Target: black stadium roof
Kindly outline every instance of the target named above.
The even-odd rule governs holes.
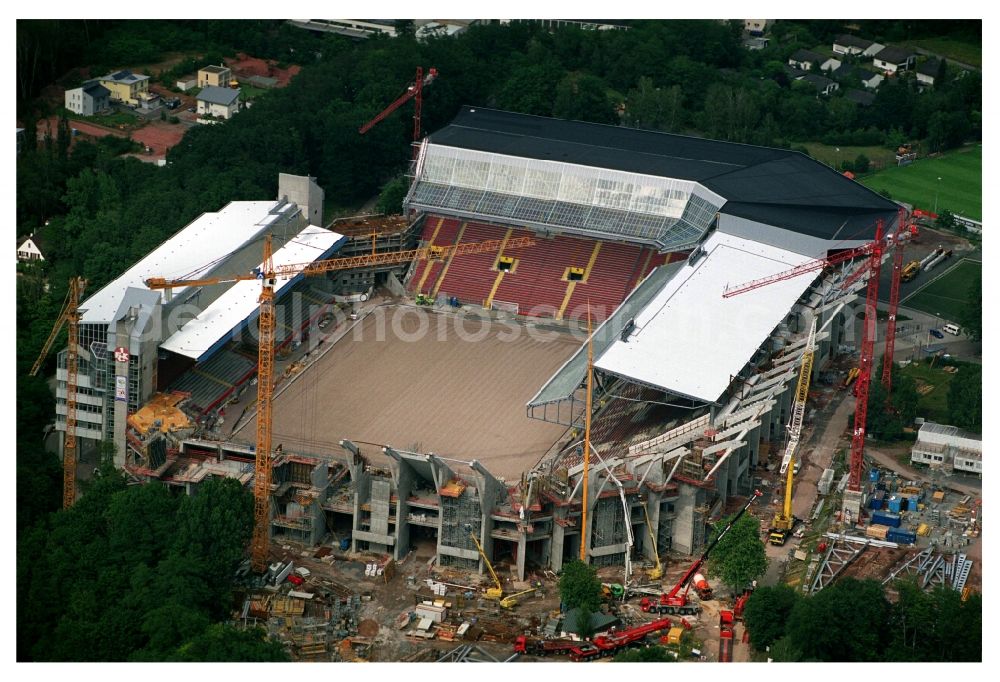
[[[600,124],[572,121],[465,106],[449,125],[429,136],[430,143],[487,152],[694,181],[728,200],[720,212],[743,217],[829,240],[874,238],[874,219],[895,214],[898,205],[799,152]]]

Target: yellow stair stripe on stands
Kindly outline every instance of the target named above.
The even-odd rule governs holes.
[[[574,280],[568,282],[564,298],[556,315],[555,319],[559,320],[563,319],[563,315],[575,289],[575,287],[578,281]]]
[[[426,279],[431,269],[431,261],[425,261],[424,266],[424,270],[418,284],[416,293],[422,293]],[[433,233],[428,245],[433,246],[434,242],[437,237],[443,223],[443,218],[439,217]]]
[[[222,385],[230,388],[234,385],[225,381],[198,368],[192,368],[190,371],[193,373],[211,380]]]
[[[589,276],[595,264],[603,242],[598,241],[596,243],[584,272],[582,282],[585,283],[589,280]]]
[[[564,298],[556,316],[557,321],[563,319],[563,316],[577,284],[580,283],[586,283],[593,268],[601,248],[602,242],[598,241],[595,245],[583,274],[583,279],[578,281],[568,281]]]
[[[455,252],[452,252],[438,277],[432,292],[430,296],[436,297],[444,281],[451,264],[455,256]],[[455,243],[456,247],[460,243],[466,228],[466,224],[464,221],[460,227]]]
[[[496,278],[491,290],[487,298],[484,302],[483,308],[490,309],[491,304],[493,299],[504,276],[505,271],[499,271]]]
[[[513,230],[512,228],[508,229],[503,238],[499,249],[492,265],[490,268],[496,270],[503,254],[503,251],[508,241],[512,234]]]

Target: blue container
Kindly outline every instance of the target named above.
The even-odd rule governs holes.
[[[889,511],[897,514],[903,510],[903,498],[896,495],[894,495],[889,498],[887,505]]]
[[[349,549],[351,544],[349,538],[342,538],[340,541],[339,546],[342,551],[345,551]]]
[[[869,473],[869,478],[871,482],[879,482],[879,469],[872,469]]]
[[[871,498],[868,502],[868,508],[872,510],[880,510],[883,505],[883,500],[876,498]]]
[[[887,540],[891,542],[895,542],[899,544],[914,544],[916,541],[916,535],[914,532],[902,529],[892,528],[887,532]]]
[[[882,511],[875,511],[871,517],[871,523],[877,525],[884,525],[893,528],[898,528],[902,522],[899,515],[894,513]]]

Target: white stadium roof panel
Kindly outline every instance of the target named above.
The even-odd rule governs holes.
[[[173,279],[194,278],[207,275],[219,262],[261,234],[282,213],[270,213],[279,205],[279,201],[233,201],[217,212],[203,214],[144,257],[116,279],[85,300],[81,306],[84,311],[81,322],[86,323],[109,323],[120,304],[124,293],[129,287],[146,289],[145,280],[152,277],[161,277]],[[175,296],[185,291],[188,287],[180,287],[173,290]],[[295,204],[284,204],[282,210],[292,209]]]
[[[626,341],[616,339],[594,364],[599,369],[700,401],[715,402],[818,275],[814,272],[771,284],[727,299],[722,296],[725,287],[776,274],[808,261],[810,257],[715,231],[702,245],[707,253],[692,265],[683,266],[635,317],[635,327]]]
[[[258,309],[262,282],[255,280],[244,280],[235,284],[197,316],[172,335],[161,345],[162,349],[199,360],[236,327],[255,314]],[[315,226],[308,226],[271,256],[275,266],[312,262],[323,257],[343,239],[343,235]],[[274,288],[276,298],[283,289],[298,278],[294,277],[289,279],[278,279]]]

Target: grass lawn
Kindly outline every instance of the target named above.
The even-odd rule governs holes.
[[[947,404],[947,399],[950,383],[955,375],[943,371],[942,366],[938,361],[932,369],[927,361],[920,361],[895,371],[916,379],[918,390],[923,386],[931,386],[932,390],[920,396],[918,407],[918,415],[927,420],[945,424],[949,423],[949,414]]]
[[[241,84],[240,87],[242,100],[251,100],[269,91],[268,90],[250,85]]]
[[[867,157],[874,165],[886,168],[894,167],[896,163],[894,150],[881,146],[840,146],[838,151],[838,147],[826,145],[814,142],[791,142],[792,147],[804,146],[813,158],[833,167],[839,171],[841,161],[848,160],[852,162],[861,154]]]
[[[139,122],[139,117],[135,114],[120,111],[116,111],[108,115],[85,116],[78,115],[71,112],[67,112],[69,119],[81,121],[112,128],[116,128],[120,125],[133,125]]]
[[[892,166],[861,179],[862,184],[876,191],[887,189],[891,194],[893,199],[903,201],[925,210],[933,211],[937,195],[937,209],[947,209],[957,214],[981,221],[982,211],[982,145],[978,145],[950,152],[932,159],[922,159],[903,167]]]
[[[949,59],[977,67],[982,67],[982,46],[942,37],[909,41],[910,45],[923,48]]]
[[[944,275],[901,301],[901,305],[919,310],[930,314],[939,315],[950,322],[958,319],[967,301],[968,290],[977,277],[981,276],[982,268],[981,263],[965,260]]]

